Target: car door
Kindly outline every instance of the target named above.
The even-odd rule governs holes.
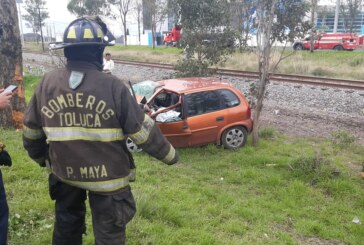
[[[226,124],[226,110],[222,110],[222,103],[219,95],[216,91],[212,90],[210,91],[206,91],[188,94],[185,97],[185,105],[187,117],[187,125],[191,131],[190,142],[190,146],[201,145],[211,143],[215,143],[219,132]]]
[[[187,124],[186,120],[184,116],[184,110],[182,106],[183,101],[182,96],[171,91],[165,90],[163,89],[156,94],[148,101],[148,105],[152,110],[159,111],[151,114],[151,116],[156,122],[162,133],[167,139],[174,147],[188,147],[190,141],[191,131]]]

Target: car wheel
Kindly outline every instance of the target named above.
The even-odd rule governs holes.
[[[246,143],[248,134],[246,129],[244,127],[240,126],[235,126],[237,127],[232,127],[228,129],[223,133],[221,141],[222,141],[222,145],[227,149],[236,149],[241,147],[245,145]]]
[[[344,50],[343,46],[339,45],[338,45],[334,47],[334,50],[339,51],[340,51]]]
[[[298,51],[303,50],[303,45],[301,44],[297,44],[294,46],[294,50]]]
[[[127,148],[129,151],[130,152],[135,153],[133,152],[138,152],[142,151],[142,148],[138,147],[138,145],[137,145],[128,137],[126,141],[126,144]]]

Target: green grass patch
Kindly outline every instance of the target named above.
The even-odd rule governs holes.
[[[42,77],[28,74],[25,74],[24,79],[25,94],[26,102],[28,103],[31,97],[32,97],[37,86],[37,85],[41,79],[41,78]]]
[[[313,239],[320,244],[361,244],[364,233],[363,226],[352,223],[352,219],[356,216],[364,221],[364,191],[362,187],[363,181],[357,175],[364,160],[363,146],[354,145],[348,148],[339,148],[329,140],[325,141],[298,139],[284,137],[270,130],[263,130],[268,137],[262,137],[260,147],[252,147],[249,141],[247,146],[237,151],[229,151],[213,145],[179,150],[181,160],[177,165],[167,166],[143,153],[134,154],[137,165],[137,181],[131,185],[137,204],[137,214],[127,228],[127,244],[309,244]],[[12,168],[2,167],[10,211],[10,245],[35,244],[50,244],[53,226],[53,204],[48,195],[47,172],[29,159],[21,144],[21,133],[11,130],[1,130],[1,141],[5,142],[14,162]],[[90,213],[88,212],[87,222],[88,226],[84,244],[94,244],[93,238]],[[332,169],[340,170],[338,175],[333,175]]]

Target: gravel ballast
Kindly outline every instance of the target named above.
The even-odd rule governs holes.
[[[356,137],[358,143],[364,144],[364,91],[358,90],[349,90],[333,88],[275,82],[271,82],[267,87],[268,94],[265,100],[261,118],[261,127],[268,128],[273,128],[282,133],[296,136],[319,137],[330,137],[331,134],[340,130],[344,130]],[[162,69],[115,64],[115,68],[113,74],[125,82],[131,81],[133,83],[145,80],[158,80],[172,78],[175,72]],[[32,66],[32,72],[48,71],[55,67],[50,56],[27,53],[23,53],[23,62],[25,66]],[[232,77],[223,77],[245,94],[249,92],[249,86],[253,81]],[[43,69],[39,68],[43,65]]]

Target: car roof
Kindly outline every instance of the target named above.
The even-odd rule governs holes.
[[[192,77],[188,78],[177,78],[175,79],[161,80],[157,82],[162,85],[164,89],[165,89],[176,92],[177,93],[185,93],[206,90],[206,88],[214,88],[231,87],[231,85],[225,80],[219,78],[213,77]]]

